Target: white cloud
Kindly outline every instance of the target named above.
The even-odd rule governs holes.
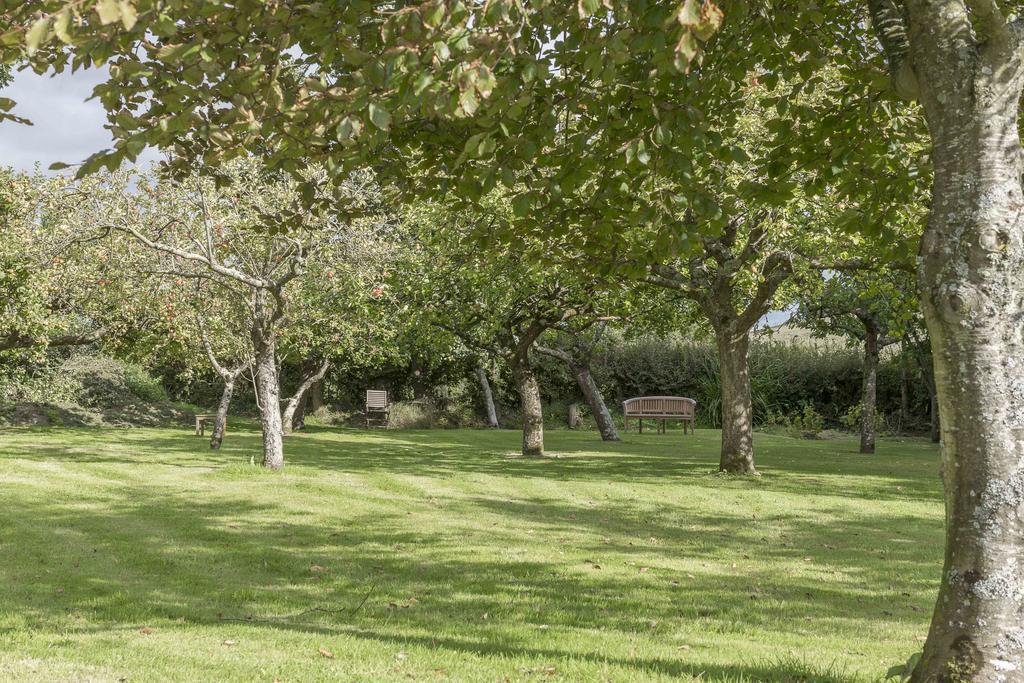
[[[0,123],[0,166],[11,166],[19,170],[32,170],[38,163],[44,172],[53,162],[78,163],[93,153],[112,146],[111,134],[104,127],[106,120],[104,109],[98,100],[86,101],[92,94],[93,88],[106,77],[106,69],[88,69],[73,74],[69,71],[52,76],[40,76],[28,70],[14,73],[14,82],[3,90],[3,95],[16,100],[17,105],[13,113],[31,120],[34,125],[27,126],[9,122]],[[139,160],[141,164],[147,164],[157,156],[147,150]]]

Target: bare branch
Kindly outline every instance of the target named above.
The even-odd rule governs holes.
[[[215,273],[234,280],[253,288],[262,289],[269,288],[271,284],[262,279],[253,277],[243,272],[220,263],[210,257],[184,250],[174,246],[152,240],[130,225],[111,225],[110,228],[129,234],[142,244],[154,250],[191,262],[203,264]]]

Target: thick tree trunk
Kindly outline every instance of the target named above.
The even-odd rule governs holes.
[[[217,451],[221,446],[226,428],[226,420],[236,381],[238,375],[229,375],[224,378],[224,386],[218,407],[213,431],[211,435],[210,448]]]
[[[489,428],[498,428],[499,425],[497,413],[491,388],[486,369],[482,366],[477,368],[477,374],[481,387],[487,414],[488,424]]]
[[[258,348],[256,362],[256,391],[261,417],[263,452],[262,466],[271,469],[280,469],[284,466],[283,437],[280,404],[280,395],[276,359],[275,346],[271,343],[262,348]]]
[[[934,145],[935,181],[931,216],[921,243],[919,277],[921,298],[931,338],[942,433],[942,463],[946,508],[946,554],[940,590],[924,652],[912,679],[919,683],[966,681],[973,683],[1024,680],[1024,377],[1024,277],[1024,201],[1021,189],[1022,165],[1017,106],[1020,98],[1022,70],[1019,55],[1000,60],[999,45],[991,42],[972,52],[942,54],[943,65],[927,63],[924,98]],[[941,68],[959,68],[973,64],[972,82],[935,83]],[[938,96],[930,87],[945,87]]]
[[[579,404],[575,402],[568,404],[567,413],[567,425],[569,429],[575,429],[579,427],[581,423],[581,420],[579,410]]]
[[[939,418],[939,413],[937,397],[934,391],[931,391],[930,400],[930,438],[933,443],[941,443],[941,436]]]
[[[753,448],[753,416],[748,354],[749,350],[749,331],[737,332],[728,327],[716,333],[720,366],[722,405],[722,438],[720,462],[720,471],[735,474],[756,475]]]
[[[514,362],[512,370],[520,398],[523,427],[523,436],[522,451],[524,455],[533,456],[542,456],[544,449],[544,440],[542,403],[538,383],[532,369],[527,364],[520,362]]]
[[[615,424],[589,368],[585,366],[574,366],[572,369],[578,383],[579,387],[587,402],[595,419],[600,434],[603,441],[620,441]]]
[[[877,376],[879,361],[878,332],[868,324],[865,328],[863,371],[861,406],[860,452],[870,454],[875,452],[875,444],[876,434],[875,430],[876,412]]]

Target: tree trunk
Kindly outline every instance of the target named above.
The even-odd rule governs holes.
[[[905,432],[910,421],[909,396],[909,362],[905,353],[901,354],[900,379],[900,428],[901,432]]]
[[[309,413],[314,414],[324,406],[323,384],[324,384],[323,380],[319,380],[313,384],[308,393],[309,398],[306,410]]]
[[[753,432],[751,387],[749,369],[749,331],[736,332],[729,327],[716,333],[719,357],[722,401],[722,439],[720,461],[720,471],[735,474],[756,475],[752,439]]]
[[[572,368],[580,389],[584,396],[590,408],[595,420],[600,434],[603,441],[620,441],[615,424],[589,368],[585,366],[576,366]]]
[[[870,454],[875,452],[875,442],[876,436],[875,429],[876,411],[877,377],[879,360],[878,331],[870,325],[865,325],[863,373],[861,408],[860,453]]]
[[[1024,311],[1024,203],[1021,189],[1022,155],[1017,129],[1022,70],[1019,55],[993,60],[999,45],[991,42],[970,53],[945,54],[946,68],[975,65],[968,83],[935,83],[936,72],[925,70],[923,97],[932,134],[935,177],[931,214],[920,246],[919,289],[931,340],[940,418],[946,511],[946,554],[940,590],[924,652],[912,679],[917,682],[950,681],[1024,681],[1024,407],[1024,338],[1020,329]],[[931,87],[944,87],[937,96]]]
[[[579,404],[574,402],[568,405],[567,412],[567,425],[569,429],[574,429],[578,428],[581,422],[579,411]]]
[[[226,420],[236,381],[238,375],[229,375],[224,378],[224,386],[218,407],[213,431],[211,435],[210,448],[217,451],[221,446],[225,431],[226,425]]]
[[[481,387],[487,412],[488,424],[489,428],[498,428],[499,424],[496,409],[490,384],[488,378],[486,370],[482,365],[477,368],[477,374]]]
[[[285,406],[282,412],[281,422],[282,426],[282,432],[283,436],[289,436],[294,430],[295,418],[299,405],[302,401],[302,396],[295,400],[294,397],[285,402]]]
[[[325,360],[319,363],[306,359],[303,363],[303,374],[300,385],[297,389],[295,394],[288,399],[282,412],[282,426],[284,435],[291,434],[295,422],[295,416],[300,406],[305,400],[306,394],[314,383],[321,381],[330,366],[330,362]]]
[[[523,433],[522,454],[529,456],[542,456],[544,448],[543,437],[543,422],[542,403],[538,384],[534,373],[530,367],[521,361],[513,362],[513,374],[520,398],[523,427]]]
[[[309,391],[298,402],[293,416],[291,421],[292,431],[302,430],[305,426],[304,418],[307,411],[307,407],[309,403]]]
[[[941,439],[938,404],[937,397],[934,391],[930,391],[930,438],[933,443],[940,443]]]
[[[271,469],[281,469],[284,465],[282,417],[280,407],[280,394],[276,361],[275,345],[271,343],[262,348],[258,348],[256,363],[256,391],[261,417],[263,452],[262,466]]]

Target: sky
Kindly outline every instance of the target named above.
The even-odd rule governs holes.
[[[88,69],[73,74],[69,71],[55,76],[40,76],[30,71],[15,72],[13,84],[3,89],[3,96],[16,100],[17,106],[12,113],[31,120],[34,125],[26,126],[6,121],[0,124],[0,166],[11,166],[18,170],[32,171],[38,163],[44,172],[54,162],[77,164],[94,152],[111,147],[112,141],[110,134],[104,127],[106,120],[103,108],[98,101],[85,101],[91,96],[93,87],[105,78],[105,69]],[[144,164],[155,157],[155,153],[144,156]]]

